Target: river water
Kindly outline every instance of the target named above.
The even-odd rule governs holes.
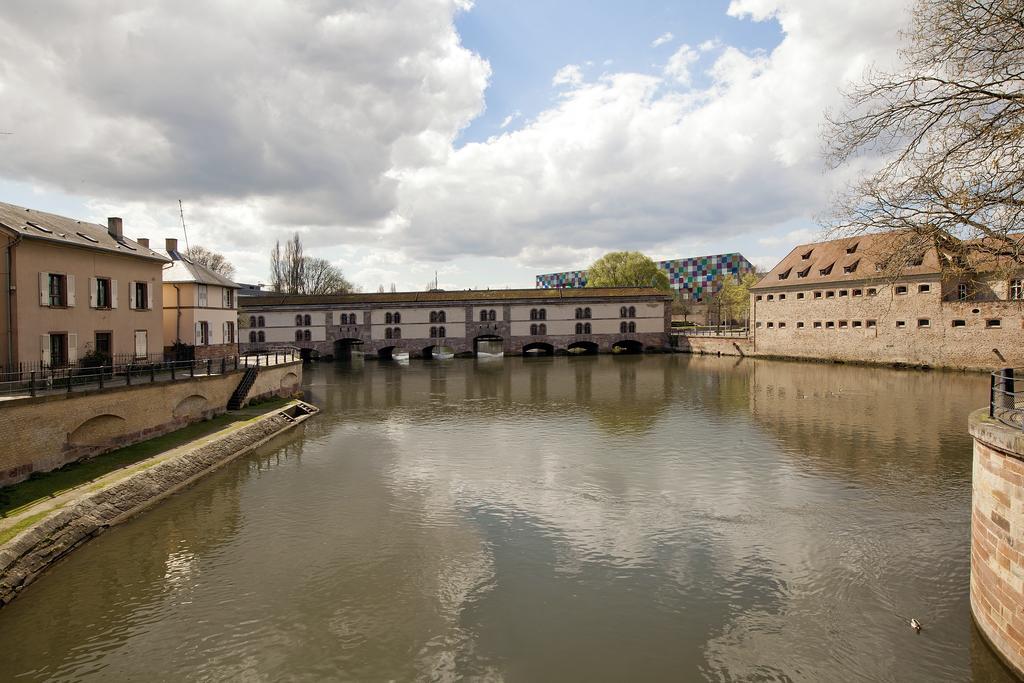
[[[595,357],[321,365],[306,370],[306,396],[324,409],[318,417],[77,551],[0,613],[0,680],[473,680],[540,681],[711,680],[875,681],[1011,681],[970,623],[968,594],[971,445],[966,415],[987,402],[987,376],[689,356]],[[906,623],[912,615],[926,626],[918,635]]]

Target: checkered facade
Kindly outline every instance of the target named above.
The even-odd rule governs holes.
[[[668,275],[670,283],[673,288],[689,294],[689,298],[700,299],[715,293],[717,281],[726,276],[740,277],[744,274],[754,272],[754,266],[739,253],[724,254],[663,261],[657,263]],[[587,272],[583,270],[537,275],[536,280],[536,288],[576,288],[585,287],[587,282]]]

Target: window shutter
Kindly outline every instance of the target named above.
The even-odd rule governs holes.
[[[78,356],[78,351],[77,347],[78,343],[78,334],[69,333],[67,336],[68,354],[68,362],[73,363],[77,362]]]
[[[75,276],[69,273],[66,277],[67,297],[67,307],[73,307],[76,305],[76,297]]]
[[[195,339],[194,344],[197,346],[201,344],[201,323],[197,322],[195,325]]]
[[[96,308],[98,304],[98,283],[97,278],[91,277],[89,279],[89,286],[90,308]]]
[[[129,304],[131,309],[136,309],[140,307],[136,300],[136,281],[129,281]]]
[[[228,327],[230,323],[224,322],[222,325],[222,343],[229,343],[229,338]]]
[[[153,283],[145,283],[146,301],[146,309],[153,309]]]
[[[49,272],[39,272],[40,298],[40,306],[49,306]],[[47,354],[48,352],[48,345],[47,347]]]
[[[148,354],[148,332],[144,330],[135,331],[135,354],[137,358],[145,358]]]
[[[111,278],[110,283],[111,299],[110,304],[111,308],[115,309],[118,308],[118,280]]]
[[[50,334],[42,334],[40,337],[40,358],[44,366],[49,366],[51,363]]]
[[[228,308],[228,292],[227,288],[221,288],[222,296],[222,308]]]

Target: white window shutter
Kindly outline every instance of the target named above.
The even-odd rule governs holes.
[[[195,338],[194,345],[199,346],[201,343],[201,323],[197,322],[195,324]]]
[[[40,337],[40,358],[43,365],[48,367],[51,363],[51,359],[50,334],[42,334]]]
[[[98,280],[94,277],[89,277],[89,288],[90,308],[96,308],[98,304]]]
[[[67,297],[67,307],[73,307],[76,305],[76,297],[75,276],[71,274],[66,275]]]
[[[139,307],[136,301],[136,281],[129,281],[129,297],[130,299],[129,304],[131,309],[135,309],[139,308]]]
[[[118,280],[111,278],[110,283],[111,299],[110,304],[111,308],[115,309],[118,308]]]
[[[227,291],[229,291],[225,288],[221,288],[222,298],[222,308],[227,308],[228,306],[227,295]]]
[[[73,363],[77,362],[78,356],[78,335],[70,332],[67,336],[68,352],[68,362]]]
[[[229,323],[225,321],[222,325],[222,343],[228,343],[229,339],[228,328]]]
[[[142,359],[148,355],[148,333],[144,330],[135,331],[135,356]]]
[[[154,284],[150,282],[151,283],[146,283],[145,292],[146,290],[146,300],[145,304],[146,308],[151,310],[153,307],[153,296]]]
[[[49,272],[39,272],[40,298],[40,306],[49,306]]]

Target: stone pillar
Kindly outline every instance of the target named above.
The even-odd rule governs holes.
[[[972,613],[979,629],[996,653],[1024,680],[1024,432],[989,418],[987,408],[975,412],[970,416],[969,427],[974,440],[973,452],[971,562],[970,592]]]

